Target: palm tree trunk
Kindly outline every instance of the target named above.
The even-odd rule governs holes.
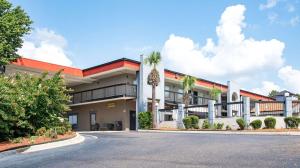
[[[153,85],[152,86],[152,122],[153,128],[156,128],[156,92],[155,87],[157,86]]]

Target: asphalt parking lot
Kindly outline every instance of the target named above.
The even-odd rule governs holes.
[[[0,168],[27,167],[44,167],[48,168],[53,167],[57,168],[62,167],[82,167],[86,168],[107,167],[178,167],[228,167],[232,168],[239,167],[300,167],[300,136],[287,136],[245,135],[226,135],[204,134],[161,133],[157,133],[119,132],[114,133],[96,133],[82,134],[86,139],[84,142],[76,145],[30,153],[22,154],[23,153],[8,156],[0,159]]]

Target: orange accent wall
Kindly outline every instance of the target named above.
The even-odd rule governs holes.
[[[31,68],[47,71],[56,72],[62,70],[63,70],[63,73],[71,75],[76,76],[82,77],[83,76],[82,71],[81,69],[71,67],[63,66],[55,64],[39,61],[26,58],[19,58],[17,61],[12,63],[12,64],[21,66]]]

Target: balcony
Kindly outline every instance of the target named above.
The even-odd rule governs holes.
[[[71,93],[72,99],[71,105],[72,104],[76,104],[103,100],[116,98],[125,97],[129,97],[136,98],[136,85],[126,84],[116,84],[118,85],[113,85],[99,88],[88,90],[83,91],[79,92]]]
[[[183,103],[183,93],[176,92],[168,90],[165,90],[165,102],[174,104]],[[204,105],[208,104],[208,100],[210,100],[210,98],[203,97],[199,96],[195,96],[193,94],[190,98],[190,105]]]

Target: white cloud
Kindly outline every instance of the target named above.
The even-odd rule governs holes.
[[[260,88],[256,88],[252,89],[252,91],[259,94],[267,95],[273,90],[281,91],[279,90],[281,90],[280,86],[279,86],[274,83],[270,81],[264,81],[263,80],[262,85]]]
[[[294,12],[295,10],[295,9],[294,5],[291,4],[287,4],[287,8],[288,12]]]
[[[292,17],[289,22],[292,27],[293,25],[293,27],[299,24],[300,20],[299,16],[294,16],[296,17]]]
[[[294,70],[292,66],[283,66],[278,72],[278,77],[282,80],[284,84],[288,89],[289,90],[293,92],[300,93],[300,70],[295,69]]]
[[[268,1],[264,4],[260,4],[259,9],[260,7],[260,10],[268,9],[272,8],[276,6],[278,2],[278,0],[266,0]]]
[[[247,25],[243,22],[245,18],[244,13],[246,9],[244,5],[234,5],[226,8],[222,15],[216,30],[218,40],[216,44],[211,38],[208,38],[205,45],[201,47],[191,39],[187,37],[182,37],[172,34],[167,41],[166,41],[162,50],[163,59],[168,62],[167,67],[185,73],[197,76],[213,78],[211,77],[221,77],[232,78],[232,76],[251,76],[252,73],[268,69],[277,69],[281,67],[284,61],[282,55],[283,50],[285,46],[284,43],[274,39],[268,41],[264,40],[258,41],[252,38],[245,38],[245,36],[242,32],[242,29]]]
[[[272,13],[268,14],[268,19],[271,24],[276,23],[278,23],[278,14],[276,13]]]
[[[67,42],[64,37],[60,35],[55,33],[54,31],[46,29],[36,29],[25,39],[22,48],[18,49],[18,54],[24,57],[38,60],[52,63],[57,64],[68,66],[72,65],[72,61],[68,58],[66,50]]]

